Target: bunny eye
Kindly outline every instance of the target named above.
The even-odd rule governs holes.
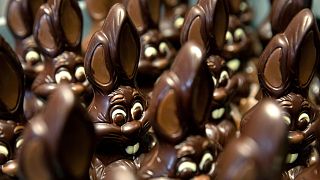
[[[182,26],[184,22],[184,17],[179,16],[179,17],[176,18],[174,22],[174,26],[176,29],[180,29]]]
[[[34,64],[35,64],[41,61],[41,57],[38,52],[37,52],[33,50],[30,51],[29,50],[25,56],[25,59],[27,63]]]
[[[181,163],[178,167],[178,174],[180,174],[180,176],[186,178],[185,175],[187,175],[194,174],[197,170],[197,166],[194,162],[190,161],[185,161]]]
[[[208,152],[204,154],[200,162],[199,167],[201,171],[205,172],[209,172],[211,169],[211,167],[213,163],[213,156],[209,153]]]
[[[67,80],[69,83],[72,79],[72,77],[70,73],[67,69],[63,68],[60,69],[60,71],[59,69],[55,75],[55,80],[57,83],[61,83],[63,80]]]
[[[227,45],[233,44],[233,36],[231,32],[229,31],[228,30],[225,36],[225,40]]]
[[[159,49],[160,53],[165,54],[165,55],[169,52],[169,48],[167,44],[168,43],[162,42],[161,42],[159,46]]]
[[[157,49],[151,46],[150,46],[146,48],[144,52],[145,57],[149,58],[154,57],[156,57],[158,55],[158,51],[156,50]]]
[[[113,122],[119,126],[123,125],[126,121],[127,114],[126,113],[123,109],[118,108],[113,110],[111,115]]]
[[[243,1],[243,2],[240,3],[240,11],[244,12],[245,11],[248,9],[248,4],[247,3]]]
[[[6,159],[9,155],[9,152],[7,147],[3,144],[0,144],[0,155],[2,155],[6,157]]]
[[[299,130],[305,130],[310,122],[310,118],[308,114],[307,113],[304,113],[300,114],[300,115],[298,119],[297,125]]]
[[[246,36],[244,30],[241,28],[237,28],[234,33],[235,42],[236,41],[242,41],[245,37]]]
[[[290,125],[291,124],[291,120],[289,116],[288,115],[284,115],[283,118],[283,119],[285,123],[285,124]]]
[[[224,85],[226,84],[229,79],[229,75],[227,71],[222,71],[220,75],[219,82],[219,84]]]
[[[15,147],[16,145],[16,150],[17,148],[18,150],[19,146],[20,148],[23,143],[23,138],[21,137],[17,139],[16,143]]]
[[[82,66],[78,66],[80,67],[77,67],[75,72],[75,76],[78,81],[82,82],[86,80],[84,67]]]
[[[134,120],[138,120],[141,119],[141,118],[143,114],[144,109],[143,108],[142,104],[140,102],[136,102],[131,109],[131,114]]]

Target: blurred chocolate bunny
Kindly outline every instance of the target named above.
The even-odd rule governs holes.
[[[163,35],[159,30],[159,26],[160,10],[161,0],[127,0],[125,3],[128,12],[139,33],[141,46],[140,51],[140,59],[138,69],[137,79],[138,87],[142,89],[146,93],[151,91],[154,83],[164,70],[169,68],[175,56],[175,49]]]
[[[23,105],[25,89],[24,84],[24,76],[22,67],[17,56],[14,52],[1,36],[0,37],[0,105],[0,172],[0,178],[17,177],[17,168],[16,155],[19,150],[21,145],[23,141],[22,137],[22,133],[24,126],[26,122],[25,117],[23,111]]]
[[[35,114],[40,111],[43,106],[43,102],[38,98],[34,94],[31,90],[31,86],[35,78],[44,68],[44,58],[35,42],[33,35],[33,28],[35,16],[38,10],[42,4],[46,2],[46,0],[13,0],[9,1],[7,9],[7,20],[9,29],[14,36],[15,40],[15,51],[17,54],[22,65],[25,75],[25,83],[24,108],[24,112],[27,119],[29,119]]]
[[[145,142],[150,125],[144,115],[147,108],[147,103],[141,92],[137,89],[135,81],[139,59],[140,47],[140,43],[138,34],[125,8],[122,4],[116,4],[111,8],[102,28],[94,34],[89,44],[85,57],[85,69],[87,77],[93,88],[94,94],[94,98],[88,110],[92,118],[98,140],[95,154],[94,167],[98,168],[102,168],[99,175],[103,180],[105,167],[116,160],[123,159],[127,159],[132,160],[147,149],[148,143]]]
[[[33,118],[23,134],[24,142],[19,155],[19,177],[26,180],[55,179],[85,179],[89,180],[89,169],[94,147],[94,129],[89,116],[87,112],[80,103],[68,85],[60,85],[50,97],[44,111]]]
[[[40,7],[35,20],[34,35],[35,40],[39,48],[45,59],[45,68],[36,78],[32,86],[32,90],[37,95],[43,98],[47,98],[61,83],[68,83],[76,95],[82,95],[83,101],[86,103],[91,100],[90,94],[91,90],[88,82],[86,79],[83,64],[83,58],[81,55],[81,51],[82,21],[81,11],[78,5],[78,2],[74,0],[50,0]]]
[[[250,5],[247,0],[227,0],[229,5],[229,10],[230,14],[237,16],[240,19],[241,23],[245,24],[246,25],[250,25],[251,22],[254,16],[254,15],[253,11]]]
[[[217,165],[217,175],[216,179],[234,180],[251,179],[249,180],[260,179],[281,179],[281,171],[283,167],[287,145],[287,133],[288,135],[287,127],[283,120],[282,109],[276,101],[271,99],[263,99],[253,108],[247,112],[244,118],[247,123],[241,132],[240,137],[233,139],[227,146],[218,158]]]
[[[286,164],[285,168],[284,177],[291,179],[295,177],[300,173],[302,169],[306,168],[319,161],[319,131],[320,125],[318,108],[308,99],[308,91],[310,83],[318,66],[320,41],[318,35],[319,33],[314,16],[309,9],[304,9],[293,18],[284,32],[277,35],[271,40],[261,56],[259,61],[258,72],[258,76],[263,95],[265,97],[271,97],[276,99],[285,112],[283,115],[285,123],[287,124],[289,129],[288,140],[289,144]],[[246,122],[242,121],[242,127]]]
[[[146,116],[151,122],[155,134],[158,141],[154,148],[147,154],[141,157],[141,168],[137,171],[140,178],[145,179],[165,177],[169,178],[188,179],[202,175],[209,178],[214,172],[214,162],[220,150],[220,144],[212,141],[205,136],[205,125],[208,120],[213,84],[208,68],[206,67],[205,54],[199,45],[193,42],[187,42],[178,53],[173,64],[169,70],[164,72],[157,82],[154,89],[152,98]]]

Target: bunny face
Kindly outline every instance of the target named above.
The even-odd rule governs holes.
[[[79,55],[82,27],[82,18],[80,9],[76,1],[68,1],[60,0],[58,1],[49,1],[46,4],[42,5],[36,17],[35,23],[34,34],[35,39],[41,51],[45,56],[45,69],[37,77],[32,86],[32,90],[39,96],[46,98],[57,88],[58,84],[63,82],[69,84],[74,92],[79,95],[88,94],[90,93],[89,85],[85,77],[82,57]]]
[[[34,19],[37,12],[39,8],[42,4],[46,2],[45,0],[36,0],[32,1],[28,0],[13,0],[8,3],[7,18],[8,25],[11,32],[14,36],[16,41],[16,52],[19,57],[26,75],[28,86],[31,86],[32,81],[33,81],[37,74],[41,72],[44,68],[44,59],[40,51],[35,42],[32,32],[34,23]]]
[[[236,15],[243,24],[249,25],[251,22],[253,18],[253,12],[247,0],[229,0],[229,6],[230,14]]]
[[[94,97],[88,111],[92,115],[98,141],[97,154],[105,154],[110,151],[122,157],[117,156],[116,160],[123,158],[131,158],[142,151],[143,144],[141,143],[150,126],[149,121],[143,117],[147,107],[146,101],[141,93],[135,86],[135,78],[139,61],[140,43],[137,31],[131,21],[126,10],[122,4],[117,4],[112,7],[101,29],[95,33],[90,42],[88,50],[85,57],[85,69],[88,79],[92,86],[94,91]],[[103,164],[107,165],[110,161],[106,160]],[[113,149],[107,148],[111,145]]]

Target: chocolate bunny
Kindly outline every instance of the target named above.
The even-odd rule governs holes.
[[[7,20],[9,29],[15,38],[16,52],[22,65],[24,72],[26,76],[25,81],[25,87],[24,113],[27,119],[29,119],[35,114],[40,111],[43,106],[43,102],[38,98],[34,94],[31,90],[31,86],[35,78],[44,68],[44,60],[42,55],[34,40],[33,33],[34,18],[41,4],[45,3],[45,0],[37,0],[33,1],[29,0],[13,0],[9,1],[7,9]]]
[[[85,0],[88,13],[91,19],[91,25],[89,33],[87,34],[82,43],[82,51],[84,52],[87,50],[88,44],[91,38],[95,32],[99,30],[102,26],[105,19],[110,9],[114,4],[122,2],[122,0],[97,0],[99,1],[93,0]]]
[[[103,168],[114,161],[121,159],[132,159],[144,151],[148,144],[144,142],[146,138],[150,125],[144,115],[147,108],[147,103],[141,92],[136,88],[135,81],[139,59],[140,47],[140,43],[138,34],[125,8],[122,4],[116,4],[110,10],[104,24],[101,29],[95,33],[90,42],[85,57],[85,69],[87,77],[93,88],[94,93],[94,97],[88,109],[93,121],[98,141],[95,155],[97,158],[96,164],[103,164]]]
[[[210,104],[210,99],[213,88],[213,83],[208,69],[205,63],[205,54],[199,45],[193,42],[188,42],[181,48],[176,57],[174,62],[169,70],[164,72],[156,83],[146,116],[150,120],[158,142],[152,150],[141,159],[141,167],[138,172],[138,176],[142,179],[146,179],[163,177],[183,179],[188,179],[198,176],[202,174],[208,176],[214,173],[214,165],[212,165],[220,149],[220,145],[207,139],[205,135],[205,125],[208,119]]]
[[[218,158],[217,165],[217,175],[216,179],[234,180],[247,179],[281,179],[281,171],[285,160],[285,156],[287,145],[287,133],[288,135],[287,127],[283,120],[282,111],[283,111],[277,102],[271,99],[263,99],[253,108],[247,112],[244,118],[248,122],[242,130],[239,138],[234,138],[227,146]]]
[[[183,43],[192,40],[197,42],[205,47],[206,55],[205,53],[206,63],[210,71],[215,88],[212,96],[211,111],[210,123],[207,124],[207,135],[212,139],[224,145],[228,139],[234,136],[237,129],[235,120],[230,114],[231,109],[230,105],[233,98],[239,87],[243,85],[244,81],[239,76],[232,75],[230,70],[227,66],[225,60],[220,56],[222,52],[225,34],[227,29],[228,21],[228,8],[225,1],[217,0],[209,0],[211,1],[200,0],[196,5],[191,8],[185,19],[185,23],[182,29],[181,38],[181,43]]]
[[[183,25],[185,16],[189,8],[188,4],[189,6],[188,0],[162,0],[164,7],[164,11],[160,18],[160,21],[159,28],[164,37],[170,41],[175,48],[176,49],[180,49],[181,45],[180,44],[180,37],[181,29]]]
[[[266,46],[273,36],[284,31],[294,16],[303,9],[307,8],[311,9],[312,4],[312,0],[278,0],[273,2],[272,3],[270,13],[263,22],[260,26],[258,30],[260,38],[265,46]]]
[[[26,129],[23,135],[25,142],[21,148],[19,156],[19,176],[23,179],[77,179],[89,179],[89,169],[94,147],[94,129],[89,116],[87,112],[80,103],[69,86],[61,85],[57,89],[49,98],[48,102],[43,112],[34,117],[29,125]]]
[[[83,59],[80,53],[81,51],[82,22],[82,18],[81,11],[76,0],[49,0],[48,2],[40,7],[35,20],[34,37],[37,44],[45,58],[45,69],[36,78],[32,86],[32,90],[39,96],[45,98],[49,95],[57,88],[60,83],[68,83],[76,95],[81,95],[85,102],[89,101],[91,88],[90,90],[89,84],[86,79],[83,64]]]
[[[17,56],[14,52],[0,35],[0,85],[1,89],[0,94],[0,166],[0,178],[10,177],[14,177],[17,175],[17,171],[16,154],[20,148],[23,141],[22,137],[22,132],[24,128],[25,120],[23,111],[24,89],[24,76],[22,67]]]
[[[246,24],[244,25],[249,25],[251,22],[253,18],[253,13],[252,9],[249,4],[247,0],[226,0],[228,1],[230,14],[235,15],[240,19],[241,23]]]
[[[128,12],[139,33],[141,46],[140,53],[140,61],[138,66],[138,70],[137,79],[138,87],[147,93],[151,91],[154,83],[156,80],[165,69],[168,69],[175,56],[175,50],[171,44],[165,39],[163,35],[159,30],[159,26],[160,10],[161,0],[127,0],[125,3]]]
[[[295,177],[303,168],[308,167],[318,160],[317,155],[319,151],[318,145],[319,141],[319,134],[318,130],[320,125],[318,108],[308,99],[308,89],[311,81],[318,66],[320,41],[318,34],[318,30],[315,19],[312,13],[309,9],[304,9],[293,18],[284,32],[277,35],[271,40],[261,56],[259,61],[258,72],[258,76],[262,91],[264,97],[271,97],[277,100],[280,105],[286,112],[283,116],[289,128],[289,133],[288,138],[289,144],[287,160],[284,176],[291,177]]]

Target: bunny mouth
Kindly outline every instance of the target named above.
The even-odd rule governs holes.
[[[140,147],[140,145],[141,144],[137,143],[136,144],[131,146],[127,146],[125,150],[127,154],[128,154],[132,155],[137,153]]]

